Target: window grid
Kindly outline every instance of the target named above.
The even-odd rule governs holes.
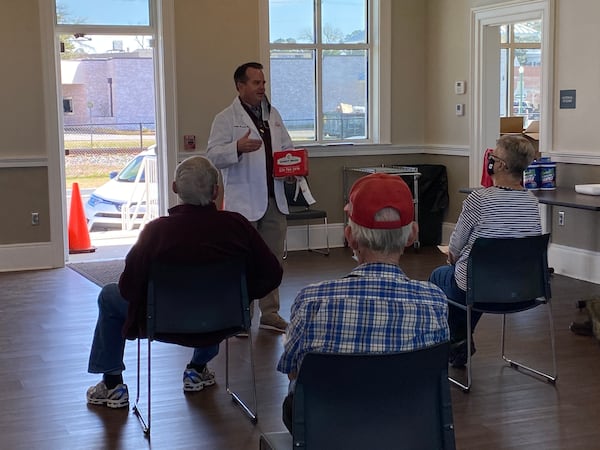
[[[321,10],[321,0],[314,0],[313,43],[295,43],[269,42],[269,53],[271,57],[279,51],[291,52],[298,51],[311,52],[314,56],[314,78],[315,82],[314,97],[314,139],[297,138],[291,130],[290,134],[295,142],[303,142],[332,143],[337,141],[341,142],[347,140],[343,135],[336,138],[327,137],[325,131],[325,116],[327,112],[324,108],[325,103],[323,85],[324,57],[328,51],[339,52],[351,52],[362,51],[365,55],[365,65],[364,76],[366,85],[364,97],[364,116],[363,135],[359,137],[353,136],[352,141],[361,140],[368,141],[370,137],[370,120],[372,107],[370,103],[371,95],[371,63],[373,54],[371,32],[371,0],[365,1],[365,43],[335,43],[323,42],[323,28]],[[285,123],[286,119],[285,114],[282,114]],[[344,125],[342,121],[342,130]]]

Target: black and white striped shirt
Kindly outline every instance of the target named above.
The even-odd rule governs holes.
[[[458,286],[466,292],[467,268],[467,260],[474,241],[479,237],[523,237],[541,234],[541,223],[538,200],[531,192],[524,190],[513,190],[496,187],[490,187],[483,189],[476,189],[463,201],[463,208],[457,222],[456,227],[450,239],[449,250],[457,259],[455,266],[455,278]]]

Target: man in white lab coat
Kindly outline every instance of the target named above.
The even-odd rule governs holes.
[[[273,152],[293,148],[293,144],[279,113],[268,101],[265,95],[265,79],[261,63],[249,62],[238,67],[234,74],[234,80],[239,96],[235,98],[232,104],[216,116],[212,125],[207,148],[207,156],[222,172],[224,191],[223,206],[225,210],[234,211],[242,214],[254,225],[274,254],[281,258],[283,254],[287,223],[288,208],[284,190],[284,180],[273,178]],[[260,328],[281,332],[285,332],[288,323],[279,315],[279,293],[277,289],[258,301],[261,312]]]

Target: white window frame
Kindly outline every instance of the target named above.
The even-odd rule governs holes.
[[[356,140],[353,144],[388,144],[392,141],[390,128],[391,120],[391,0],[367,0],[368,8],[369,55],[368,74],[369,81],[367,90],[369,139]],[[267,79],[270,69],[269,4],[269,0],[259,0],[260,55]],[[348,144],[347,140],[338,141],[322,140],[311,141],[295,141],[295,145],[305,145],[324,146],[338,142]],[[319,102],[321,89],[320,82],[320,73],[318,73],[316,82],[317,102]],[[310,44],[308,45],[298,45],[298,48],[326,48],[328,45]],[[321,117],[321,106],[317,104],[317,117]],[[338,148],[343,151],[344,145]]]

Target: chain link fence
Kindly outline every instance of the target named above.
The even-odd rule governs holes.
[[[92,124],[70,125],[64,127],[65,165],[65,173],[68,187],[74,182],[78,182],[81,187],[94,188],[99,186],[108,180],[110,172],[121,170],[133,156],[156,143],[155,123],[122,123],[120,124]]]

